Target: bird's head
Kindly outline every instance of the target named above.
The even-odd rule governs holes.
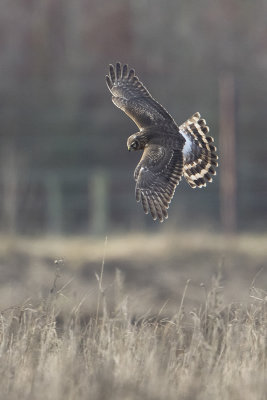
[[[134,134],[130,136],[127,141],[127,147],[129,151],[136,150],[140,150],[144,149],[145,144],[141,137],[138,137],[137,134]]]

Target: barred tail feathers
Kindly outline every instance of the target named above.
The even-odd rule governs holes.
[[[179,128],[180,132],[186,140],[183,151],[184,157],[184,176],[189,184],[193,188],[206,186],[206,183],[212,181],[212,175],[216,175],[215,167],[218,167],[218,157],[216,153],[216,148],[213,144],[214,139],[210,136],[207,136],[209,129],[204,119],[201,119],[200,113],[195,113],[194,115],[182,124]]]

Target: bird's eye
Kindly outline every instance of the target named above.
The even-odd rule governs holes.
[[[133,141],[131,146],[134,150],[135,149],[138,147],[138,142],[137,141]]]

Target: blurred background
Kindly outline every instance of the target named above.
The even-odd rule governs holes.
[[[0,4],[0,227],[3,236],[34,238],[53,235],[59,237],[81,235],[100,236],[138,232],[174,232],[180,234],[189,230],[199,235],[198,231],[263,234],[266,230],[267,205],[266,110],[267,86],[267,4],[265,0],[219,0],[203,0],[196,2],[179,0],[115,0],[107,2],[96,0],[3,0]],[[112,104],[105,82],[108,65],[117,61],[130,64],[155,98],[164,105],[179,125],[197,111],[206,119],[219,150],[220,166],[213,183],[202,190],[192,190],[185,181],[180,184],[170,207],[169,218],[163,225],[153,222],[135,201],[133,173],[141,154],[127,152],[126,139],[137,130],[133,122]],[[8,247],[5,260],[10,260]],[[6,261],[1,264],[5,269]]]

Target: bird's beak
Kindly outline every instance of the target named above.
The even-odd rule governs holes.
[[[131,151],[131,147],[129,145],[128,147],[128,151],[130,152]]]

